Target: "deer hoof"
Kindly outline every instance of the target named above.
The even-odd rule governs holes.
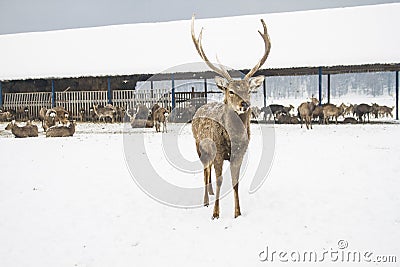
[[[215,212],[212,217],[212,220],[217,219],[219,219],[219,214],[215,214]]]
[[[241,212],[239,211],[240,212],[235,212],[235,214],[234,218],[236,218],[240,216],[241,216]]]

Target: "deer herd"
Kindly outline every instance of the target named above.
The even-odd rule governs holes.
[[[84,122],[88,121],[93,122],[124,122],[129,121],[133,128],[156,128],[156,132],[167,132],[166,124],[169,113],[167,109],[155,103],[150,111],[144,104],[135,106],[133,109],[129,110],[123,107],[116,107],[110,104],[103,106],[95,104],[89,108],[89,116],[86,115],[87,112],[83,109],[79,109],[79,121]],[[24,108],[25,117],[21,120],[26,122],[24,126],[20,126],[16,123],[17,117],[12,110],[4,111],[0,109],[0,121],[11,121],[6,127],[5,130],[11,130],[12,134],[17,138],[34,137],[38,137],[38,126],[32,123],[36,119],[40,120],[43,131],[47,137],[62,137],[73,136],[75,132],[76,120],[71,119],[70,113],[63,107],[60,106],[48,109],[43,107],[39,111],[37,118],[29,117],[29,108]]]
[[[304,123],[307,129],[312,129],[312,121],[327,125],[333,119],[337,125],[339,117],[344,117],[343,123],[355,123],[369,121],[372,114],[375,118],[387,116],[393,117],[392,112],[394,107],[380,106],[376,104],[369,105],[364,103],[356,105],[347,105],[321,104],[316,98],[312,97],[306,102],[300,104],[297,108],[297,115],[294,105],[287,106],[274,104],[261,108],[251,106],[250,93],[258,89],[264,80],[264,76],[253,76],[267,60],[271,47],[271,43],[265,22],[261,19],[263,31],[258,31],[263,41],[264,47],[264,53],[261,58],[249,72],[240,80],[233,79],[228,71],[221,63],[215,64],[210,61],[206,55],[202,45],[202,29],[196,38],[194,26],[195,18],[193,14],[191,25],[191,36],[197,53],[210,69],[216,72],[215,83],[224,95],[223,102],[208,103],[196,108],[190,107],[192,131],[198,156],[203,166],[204,188],[203,206],[209,206],[209,195],[215,195],[215,199],[212,219],[219,219],[220,212],[219,203],[222,180],[223,161],[230,161],[231,180],[234,193],[234,218],[241,215],[239,199],[239,175],[243,159],[250,141],[250,125],[251,119],[259,119],[263,113],[262,121],[272,121],[277,123],[300,124],[302,129]],[[101,122],[122,122],[129,121],[133,128],[155,128],[157,132],[167,132],[167,122],[171,109],[155,104],[149,109],[146,105],[140,104],[129,110],[125,107],[116,107],[109,104],[103,106],[96,104],[86,110],[82,108],[77,119],[81,121]],[[75,132],[76,120],[72,120],[69,112],[64,107],[55,107],[50,109],[42,108],[39,113],[39,118],[46,137],[62,137],[73,136]],[[11,121],[5,129],[10,130],[15,137],[23,138],[28,137],[37,137],[39,133],[38,128],[29,118],[29,108],[22,108],[17,111],[8,110],[6,111],[0,110],[0,121]],[[214,166],[216,181],[216,188],[214,193],[211,178],[211,170]],[[24,120],[26,123],[23,127],[16,124],[16,119]]]
[[[393,118],[393,114],[394,106],[390,107],[373,103],[370,105],[365,103],[357,104],[351,104],[347,105],[343,103],[338,106],[331,103],[320,104],[316,98],[312,97],[307,102],[301,103],[297,109],[297,115],[293,105],[285,106],[278,104],[272,104],[266,107],[260,109],[257,107],[252,107],[252,119],[259,119],[262,113],[263,115],[262,120],[266,122],[274,122],[278,124],[301,124],[301,128],[303,127],[303,123],[305,123],[307,129],[312,129],[312,122],[316,122],[320,124],[329,124],[333,119],[336,124],[338,124],[338,118],[344,118],[340,123],[348,124],[365,123],[366,119],[369,123],[372,116],[376,119],[389,118]]]

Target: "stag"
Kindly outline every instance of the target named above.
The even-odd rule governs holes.
[[[193,14],[191,26],[191,31],[192,39],[198,53],[206,65],[220,76],[215,77],[215,82],[218,87],[224,94],[224,100],[222,104],[217,102],[205,104],[197,110],[192,121],[192,130],[195,141],[197,153],[203,165],[204,181],[205,185],[204,200],[204,207],[209,205],[209,195],[213,194],[211,183],[211,167],[214,166],[216,178],[216,195],[212,219],[219,218],[219,206],[220,190],[223,178],[222,176],[223,160],[229,160],[231,173],[235,207],[234,214],[235,218],[241,215],[239,200],[239,174],[243,159],[249,143],[250,137],[250,117],[251,113],[250,104],[250,92],[258,88],[264,82],[264,76],[259,76],[251,78],[261,66],[265,63],[270,51],[271,45],[265,22],[261,20],[263,26],[264,32],[259,32],[264,41],[265,47],[265,52],[261,59],[246,75],[242,80],[234,80],[221,63],[218,68],[208,59],[201,45],[202,29],[198,37],[195,36],[194,23],[195,18]]]

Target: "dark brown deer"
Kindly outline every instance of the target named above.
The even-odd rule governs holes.
[[[216,196],[212,219],[219,218],[219,206],[220,190],[222,183],[222,169],[224,160],[229,160],[232,180],[232,186],[234,191],[235,207],[234,216],[235,218],[241,215],[238,192],[240,168],[249,143],[250,133],[250,117],[251,113],[250,104],[250,92],[260,86],[264,80],[264,76],[260,76],[251,78],[264,63],[269,55],[271,45],[265,22],[261,20],[264,31],[263,33],[259,32],[264,41],[265,47],[265,53],[261,59],[246,75],[242,80],[234,80],[227,71],[220,63],[218,67],[211,63],[205,54],[201,42],[202,30],[197,39],[194,30],[194,16],[193,14],[191,26],[191,33],[194,44],[198,53],[204,62],[215,72],[222,77],[215,77],[215,82],[218,87],[224,94],[224,99],[223,103],[208,103],[199,108],[195,114],[192,123],[192,130],[196,145],[198,155],[204,167],[204,181],[205,185],[204,202],[205,207],[209,205],[209,199],[208,194],[213,194],[211,183],[211,167],[214,166],[216,177]]]
[[[369,105],[364,103],[357,105],[354,108],[354,112],[358,118],[359,122],[365,122],[365,119],[362,118],[365,116],[367,116],[368,120],[369,123],[370,121],[370,112],[371,114],[373,107]]]

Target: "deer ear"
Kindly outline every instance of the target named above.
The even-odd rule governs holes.
[[[250,86],[250,91],[254,91],[259,87],[260,87],[263,82],[265,77],[261,75],[260,76],[254,77],[249,80]]]
[[[228,81],[226,79],[219,76],[216,76],[215,79],[216,84],[218,87],[219,88],[224,91],[226,90],[228,85]]]

